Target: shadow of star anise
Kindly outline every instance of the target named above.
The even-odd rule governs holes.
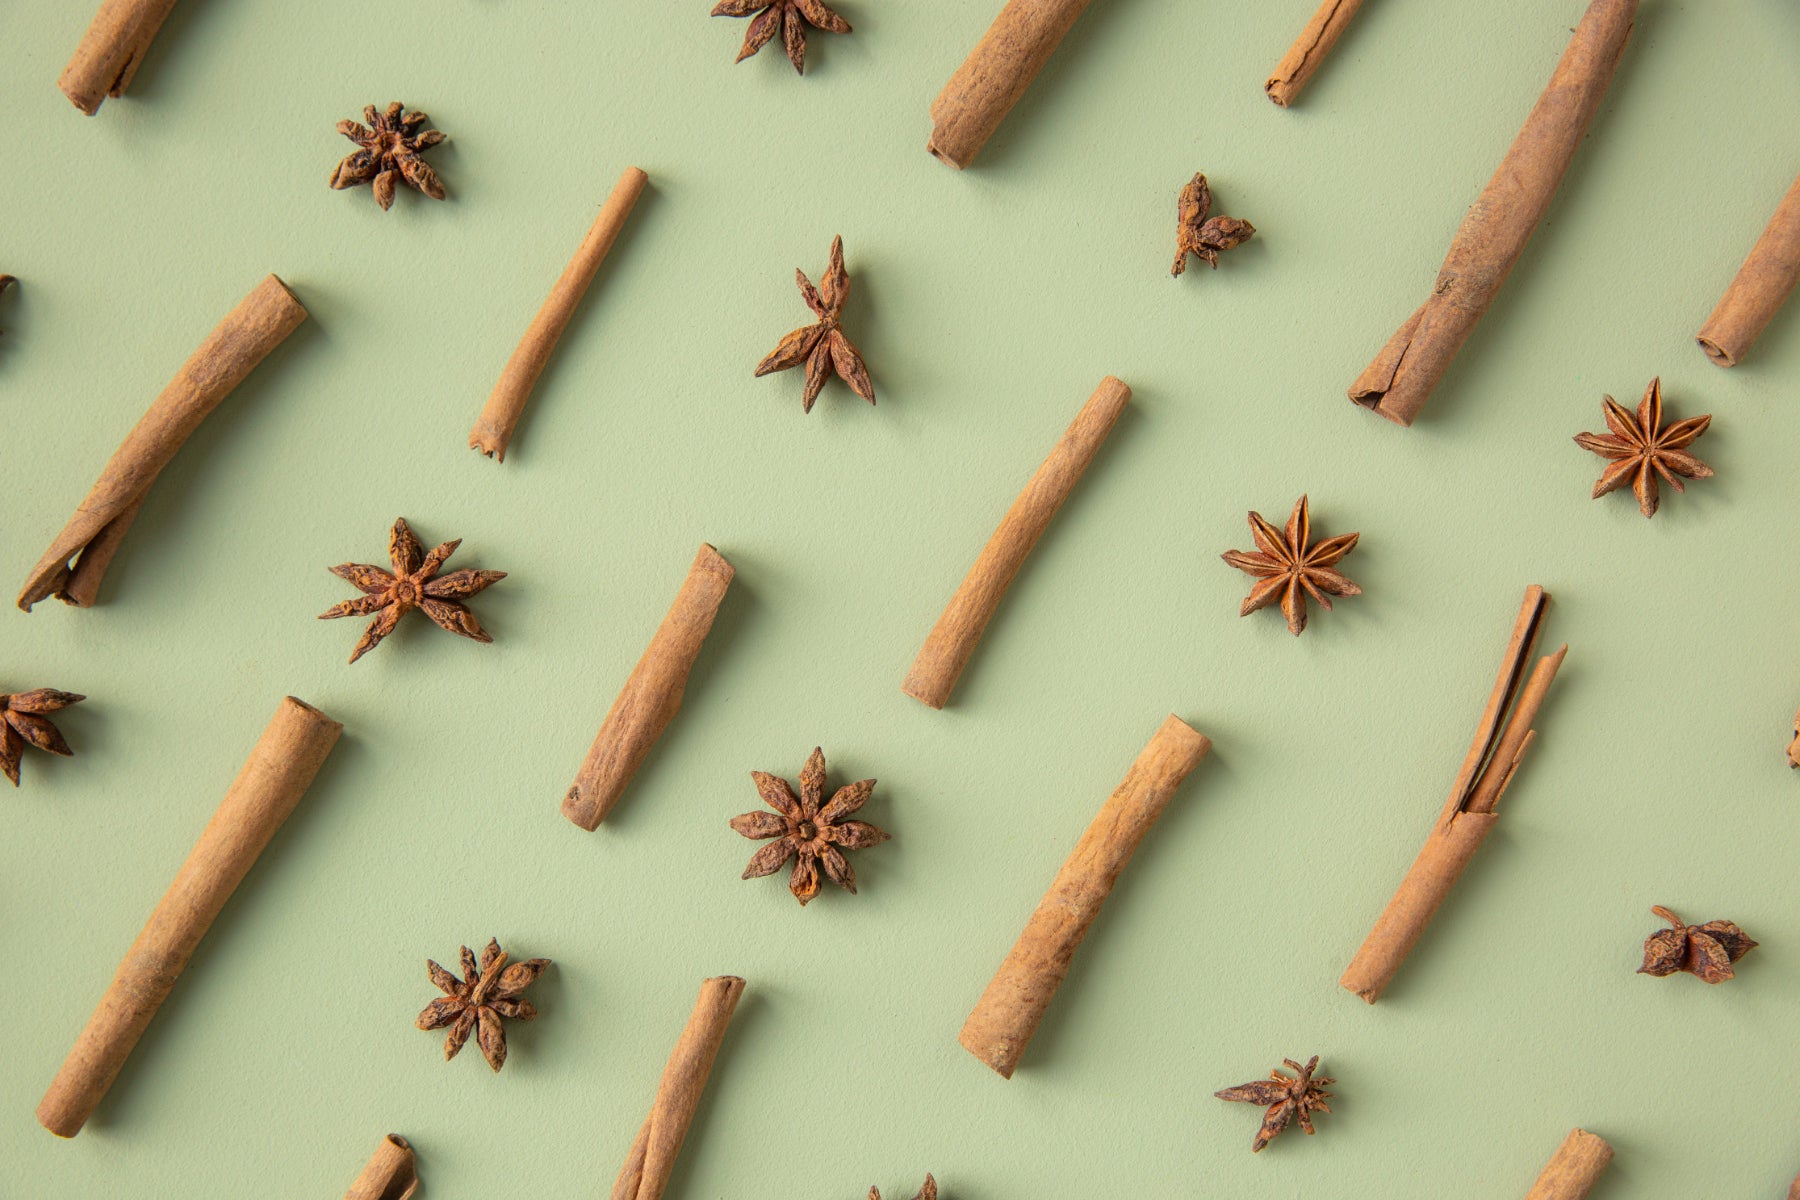
[[[15,694],[0,694],[0,771],[17,787],[20,783],[20,767],[24,746],[30,745],[46,752],[62,756],[72,756],[73,752],[58,729],[45,715],[86,699],[83,695],[44,688]]]
[[[1225,562],[1259,579],[1239,609],[1242,617],[1278,601],[1290,631],[1297,636],[1307,627],[1307,594],[1328,610],[1332,607],[1328,596],[1350,596],[1362,594],[1359,586],[1334,568],[1356,545],[1360,534],[1352,532],[1309,546],[1311,534],[1308,498],[1304,494],[1295,506],[1283,530],[1277,530],[1255,510],[1247,514],[1256,552],[1229,551],[1221,556]]]
[[[1686,971],[1712,985],[1734,977],[1733,964],[1758,945],[1732,922],[1720,920],[1700,925],[1685,925],[1678,915],[1662,906],[1653,906],[1652,912],[1670,923],[1672,927],[1652,933],[1644,942],[1644,960],[1637,972],[1662,977]]]
[[[1272,1071],[1270,1078],[1218,1091],[1214,1095],[1222,1100],[1252,1103],[1267,1106],[1261,1126],[1252,1143],[1252,1153],[1258,1152],[1296,1119],[1306,1134],[1312,1135],[1315,1131],[1311,1118],[1313,1112],[1331,1112],[1325,1101],[1332,1095],[1323,1088],[1337,1081],[1327,1077],[1314,1078],[1313,1073],[1320,1060],[1316,1054],[1304,1066],[1292,1060],[1284,1060],[1284,1065],[1296,1073],[1292,1077],[1277,1069]]]
[[[427,555],[403,517],[391,529],[389,547],[393,573],[369,564],[346,563],[330,568],[331,572],[348,581],[365,593],[362,597],[341,602],[320,615],[319,620],[379,613],[360,638],[348,662],[352,663],[381,642],[407,613],[416,607],[445,630],[486,644],[492,641],[473,613],[457,601],[480,592],[506,575],[502,571],[462,569],[440,577],[437,573],[460,544],[461,538],[440,544]]]
[[[1714,475],[1712,468],[1685,449],[1708,430],[1711,414],[1688,418],[1664,429],[1660,377],[1652,379],[1634,415],[1608,395],[1602,399],[1608,434],[1582,433],[1573,438],[1579,446],[1612,461],[1595,485],[1591,497],[1597,498],[1630,483],[1644,517],[1654,517],[1659,505],[1658,474],[1678,491],[1685,491],[1682,478],[1705,478]]]
[[[816,290],[802,270],[796,269],[796,282],[808,306],[820,320],[792,331],[755,368],[756,378],[804,364],[803,411],[809,413],[819,393],[834,373],[843,378],[853,391],[873,405],[876,401],[874,388],[861,354],[840,329],[841,313],[850,291],[850,280],[844,265],[841,236],[834,237],[828,266]]]
[[[798,797],[784,778],[758,771],[751,773],[760,796],[775,812],[756,810],[730,819],[730,826],[747,839],[775,839],[755,853],[740,878],[747,879],[770,875],[796,858],[789,882],[790,891],[803,906],[817,895],[821,886],[820,873],[852,894],[856,892],[854,871],[843,852],[871,847],[889,839],[889,834],[867,822],[844,820],[868,801],[876,781],[870,778],[843,786],[825,803],[826,769],[822,749],[815,748],[802,770]]]
[[[384,212],[392,206],[398,181],[403,181],[426,196],[440,201],[446,198],[445,188],[431,167],[419,156],[426,150],[444,141],[447,135],[437,129],[419,131],[429,118],[421,111],[405,112],[402,103],[394,102],[381,113],[372,105],[364,107],[365,124],[346,119],[337,123],[337,131],[360,147],[335,167],[329,181],[331,188],[339,190],[371,182],[375,201]]]
[[[461,948],[461,965],[465,976],[462,980],[428,958],[428,976],[446,995],[432,1000],[415,1020],[421,1031],[450,1027],[445,1044],[446,1061],[454,1058],[474,1031],[478,1045],[491,1068],[497,1073],[505,1063],[507,1049],[502,1019],[531,1020],[537,1015],[535,1007],[521,995],[551,963],[549,959],[535,958],[508,965],[507,956],[492,939],[478,961],[467,946]]]
[[[761,50],[780,31],[785,51],[797,73],[803,74],[806,48],[806,28],[808,24],[825,31],[848,34],[852,31],[848,22],[820,0],[721,0],[711,11],[711,16],[745,17],[756,14],[748,27],[743,45],[735,61],[740,62]]]
[[[938,1188],[932,1175],[928,1173],[922,1187],[916,1194],[913,1200],[937,1200],[938,1194]],[[881,1196],[877,1187],[871,1186],[869,1193],[868,1200],[881,1200]]]

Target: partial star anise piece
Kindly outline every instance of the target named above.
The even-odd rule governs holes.
[[[1671,928],[1657,931],[1645,939],[1643,964],[1637,972],[1662,977],[1685,971],[1712,985],[1734,977],[1733,964],[1758,945],[1731,921],[1714,921],[1701,925],[1685,925],[1675,913],[1660,906],[1654,906],[1652,912],[1670,923]]]
[[[1198,172],[1178,195],[1178,248],[1171,272],[1176,277],[1184,272],[1189,254],[1194,254],[1216,270],[1220,252],[1234,248],[1253,237],[1256,228],[1249,222],[1226,216],[1209,217],[1213,200],[1205,175]]]
[[[750,839],[775,839],[755,853],[740,878],[749,879],[770,875],[797,858],[789,880],[790,891],[804,907],[821,889],[820,873],[854,895],[856,891],[854,870],[842,851],[873,847],[891,836],[870,823],[844,819],[867,803],[876,781],[870,778],[843,786],[825,803],[826,769],[822,749],[815,748],[801,771],[799,797],[784,778],[758,771],[750,772],[761,797],[776,812],[754,811],[730,819],[731,828]]]
[[[1791,768],[1800,768],[1800,713],[1797,712],[1794,723],[1794,735],[1789,744],[1787,752]]]
[[[835,373],[872,405],[876,402],[874,388],[861,355],[839,328],[841,313],[850,291],[850,280],[844,265],[841,236],[834,237],[828,266],[816,290],[801,269],[796,270],[796,281],[807,304],[819,319],[816,323],[793,330],[761,361],[755,371],[756,378],[804,364],[803,411],[808,413],[826,382]]]
[[[1603,398],[1603,411],[1610,434],[1582,433],[1573,440],[1583,448],[1612,461],[1595,485],[1591,497],[1597,498],[1630,483],[1644,517],[1653,517],[1659,505],[1658,474],[1678,491],[1685,491],[1682,478],[1706,478],[1715,473],[1708,465],[1686,450],[1710,426],[1711,414],[1685,419],[1664,429],[1660,377],[1652,379],[1634,416],[1609,395]]]
[[[1239,609],[1241,617],[1278,601],[1291,632],[1297,637],[1307,625],[1307,594],[1328,610],[1333,606],[1327,596],[1350,596],[1362,594],[1359,586],[1334,568],[1355,546],[1360,534],[1352,532],[1309,546],[1311,536],[1308,498],[1304,494],[1295,506],[1283,530],[1277,530],[1255,510],[1247,515],[1257,550],[1253,552],[1229,551],[1221,556],[1225,562],[1259,579]]]
[[[393,573],[369,564],[346,563],[330,568],[331,572],[348,581],[365,593],[362,597],[341,602],[320,615],[319,620],[379,613],[362,635],[348,661],[352,663],[381,642],[405,614],[416,607],[443,629],[480,642],[492,642],[474,614],[458,601],[479,592],[505,576],[505,572],[464,568],[438,578],[438,572],[462,539],[442,543],[427,554],[403,517],[392,526],[389,549]]]
[[[44,716],[87,698],[82,695],[44,688],[21,693],[8,694],[0,693],[0,771],[17,787],[20,783],[20,766],[24,747],[28,744],[46,752],[71,757],[73,752],[56,726]]]
[[[1314,1078],[1313,1073],[1320,1060],[1316,1054],[1304,1066],[1292,1060],[1284,1060],[1284,1065],[1297,1074],[1291,1077],[1278,1069],[1272,1071],[1270,1078],[1218,1091],[1215,1096],[1223,1100],[1245,1102],[1267,1106],[1261,1126],[1252,1143],[1252,1151],[1257,1153],[1296,1119],[1306,1134],[1315,1134],[1311,1113],[1332,1111],[1326,1101],[1332,1094],[1323,1089],[1336,1081],[1327,1077]]]
[[[912,1200],[937,1200],[938,1194],[938,1188],[932,1175],[928,1173],[923,1185]],[[877,1187],[871,1186],[869,1193],[868,1200],[882,1200]]]
[[[461,947],[461,964],[465,977],[460,980],[433,960],[428,960],[428,976],[446,995],[431,1000],[415,1021],[421,1031],[450,1027],[445,1044],[445,1060],[454,1058],[474,1031],[479,1046],[491,1069],[498,1072],[505,1063],[507,1048],[502,1019],[531,1020],[538,1014],[534,1006],[521,996],[551,962],[539,957],[508,965],[507,956],[492,939],[478,961],[468,947]]]
[[[446,192],[435,172],[419,157],[424,151],[444,141],[447,135],[436,129],[419,131],[429,118],[421,111],[406,112],[398,101],[379,114],[373,105],[364,107],[365,124],[350,120],[339,121],[336,129],[360,147],[336,166],[329,180],[332,189],[343,189],[373,181],[373,197],[381,209],[388,210],[393,202],[397,183],[401,180],[430,198],[444,200]]]
[[[780,31],[787,56],[797,72],[803,75],[806,46],[806,24],[833,33],[851,33],[851,25],[821,0],[721,0],[712,10],[712,16],[746,17],[756,14],[748,27],[743,45],[735,61],[754,55]]]

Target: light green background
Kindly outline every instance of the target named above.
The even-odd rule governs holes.
[[[1691,339],[1798,167],[1800,10],[1786,0],[1645,0],[1638,32],[1550,217],[1417,427],[1403,431],[1352,407],[1343,389],[1428,288],[1449,236],[1549,75],[1580,3],[1373,1],[1294,111],[1270,106],[1259,84],[1314,5],[1108,0],[1085,16],[973,170],[958,175],[925,154],[929,102],[989,21],[997,0],[843,0],[854,37],[813,36],[805,79],[771,51],[733,67],[743,23],[708,19],[705,0],[639,5],[466,0],[420,5],[182,0],[129,95],[85,119],[54,88],[91,6],[72,0],[0,14],[0,266],[24,281],[0,302],[0,562],[10,596],[131,424],[208,329],[267,271],[288,280],[313,316],[196,434],[156,487],[94,610],[0,614],[0,684],[87,692],[62,722],[76,758],[28,757],[23,789],[0,797],[6,1051],[0,1058],[0,1192],[16,1197],[338,1195],[387,1130],[414,1138],[432,1198],[606,1194],[703,975],[738,972],[751,982],[670,1191],[674,1198],[908,1197],[931,1169],[954,1200],[1089,1196],[1512,1200],[1578,1123],[1619,1150],[1596,1200],[1779,1196],[1797,1168],[1800,795],[1781,754],[1800,687],[1794,618],[1800,308],[1782,314],[1742,368],[1711,367]],[[129,943],[284,692],[320,705],[348,727],[321,778],[227,909],[88,1129],[70,1144],[38,1129],[31,1112]],[[1108,904],[1016,1078],[1001,1082],[956,1045],[958,1026],[1083,826],[1170,710],[1216,740]],[[1502,822],[1384,1002],[1371,1010],[1335,983],[1441,805],[1528,582],[1554,593],[1546,642],[1572,648]],[[1133,385],[1133,406],[1011,591],[948,711],[932,713],[898,691],[919,642],[1009,501],[1102,374]],[[605,827],[580,833],[556,808],[603,714],[704,538],[739,568],[678,720]],[[868,815],[895,839],[856,858],[864,890],[797,908],[778,879],[737,881],[752,848],[724,823],[755,804],[750,768],[793,774],[820,743],[838,780],[880,778]],[[344,665],[359,625],[312,619],[349,592],[325,566],[380,558],[395,515],[509,577],[474,603],[497,641],[479,647],[414,619],[369,659]],[[504,466],[466,449],[466,431],[530,315],[627,162],[654,181],[545,377]],[[1217,555],[1247,545],[1246,508],[1278,518],[1306,490],[1322,533],[1363,532],[1346,569],[1365,588],[1294,641],[1274,614],[1234,615],[1248,581]],[[1628,497],[1587,498],[1601,464],[1569,441],[1660,372],[1674,414],[1717,414],[1698,450],[1719,470],[1645,523]],[[488,938],[555,961],[501,1076],[411,1026],[432,991],[422,964]],[[820,270],[841,232],[855,284],[847,320],[882,397],[873,411],[835,382],[806,418],[796,374],[753,380],[755,361],[806,314],[790,273]],[[450,202],[328,191],[338,119],[395,98],[426,109],[452,139],[432,155]],[[1729,986],[1633,975],[1653,903],[1740,923],[1763,943]],[[1337,1113],[1251,1157],[1256,1112],[1210,1094],[1313,1052],[1339,1080]],[[1176,191],[1197,168],[1259,235],[1215,271],[1169,279]]]

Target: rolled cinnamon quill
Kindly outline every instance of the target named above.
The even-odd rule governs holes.
[[[509,440],[539,378],[581,300],[647,184],[647,174],[636,167],[627,167],[569,263],[565,268],[508,361],[499,380],[471,430],[469,446],[503,462]]]
[[[95,602],[103,575],[155,479],[208,414],[277,346],[308,316],[306,310],[277,277],[269,275],[231,311],[182,367],[121,444],[73,516],[33,570],[16,602],[27,612],[37,601],[52,596],[82,608]]]
[[[693,1011],[665,1067],[651,1111],[634,1142],[613,1188],[611,1200],[658,1200],[662,1197],[745,983],[740,977],[725,976],[708,979],[703,983]]]
[[[416,1171],[414,1152],[406,1139],[398,1134],[388,1134],[346,1194],[344,1200],[409,1200],[420,1189],[421,1182]]]
[[[1362,5],[1363,0],[1323,0],[1316,12],[1265,83],[1265,92],[1274,103],[1282,107],[1290,106],[1330,52]]]
[[[290,696],[283,701],[189,855],[124,958],[108,988],[37,1109],[37,1118],[52,1134],[74,1137],[101,1101],[138,1040],[173,987],[210,926],[280,826],[294,810],[339,737],[343,726],[312,707]]]
[[[1018,101],[1090,0],[1009,0],[968,57],[949,80],[930,108],[934,127],[927,147],[934,156],[960,170],[969,165]]]
[[[1527,1195],[1525,1200],[1585,1200],[1613,1158],[1613,1149],[1603,1138],[1578,1128],[1570,1133],[1545,1167]]]
[[[1800,281],[1800,177],[1796,179],[1696,339],[1712,361],[1722,367],[1734,366],[1741,360]]]
[[[935,709],[944,707],[1013,578],[1095,456],[1132,396],[1128,385],[1108,375],[1084,405],[1045,461],[1015,500],[928,635],[903,684],[902,691]]]
[[[1497,819],[1496,807],[1536,734],[1531,727],[1567,651],[1567,645],[1538,660],[1527,678],[1526,667],[1537,641],[1550,598],[1539,585],[1528,587],[1500,672],[1454,786],[1421,851],[1339,982],[1372,1005],[1386,988]]]
[[[120,96],[126,90],[158,30],[174,6],[175,0],[105,0],[58,80],[58,86],[71,101],[87,115],[95,114],[105,98]]]
[[[589,832],[596,829],[617,802],[653,746],[679,710],[689,676],[734,575],[734,568],[711,545],[703,543],[668,613],[609,710],[575,780],[562,801],[561,810],[568,819]]]
[[[1492,178],[1469,210],[1456,233],[1430,296],[1405,322],[1349,389],[1352,400],[1405,427],[1414,421],[1473,328],[1491,304],[1549,206],[1616,69],[1630,34],[1638,0],[1591,0],[1552,77]]]
[[[1130,858],[1185,778],[1210,751],[1211,741],[1172,715],[1167,718],[1083,834],[963,1026],[958,1041],[1002,1077],[1010,1078],[1064,977],[1075,952]]]

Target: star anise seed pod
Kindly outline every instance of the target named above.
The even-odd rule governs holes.
[[[330,568],[331,572],[348,581],[366,594],[358,598],[341,602],[320,615],[319,620],[379,613],[357,643],[349,660],[351,664],[382,641],[406,613],[417,607],[444,630],[485,643],[492,641],[474,614],[458,601],[479,592],[507,575],[501,571],[461,569],[438,578],[438,572],[462,539],[442,543],[427,554],[403,517],[391,529],[389,549],[393,573],[369,564],[346,563]]]
[[[786,370],[804,363],[803,412],[809,412],[823,387],[834,373],[842,377],[855,393],[875,405],[875,392],[861,354],[840,330],[841,313],[850,291],[850,279],[844,267],[841,237],[834,237],[828,266],[816,290],[802,270],[796,269],[796,281],[809,308],[820,318],[816,323],[793,330],[756,366],[755,377]]]
[[[446,994],[429,1002],[415,1022],[421,1031],[450,1027],[445,1044],[446,1061],[454,1058],[474,1031],[479,1047],[493,1071],[500,1071],[508,1054],[502,1019],[531,1020],[538,1014],[533,1004],[521,996],[551,962],[537,957],[508,965],[508,957],[492,939],[478,961],[467,946],[461,948],[461,964],[465,978],[460,980],[433,960],[427,962],[429,978]]]
[[[735,61],[740,62],[758,52],[780,31],[787,56],[798,74],[804,74],[807,24],[828,32],[849,34],[852,30],[848,22],[820,0],[721,0],[712,10],[712,16],[745,17],[756,14],[748,27],[743,45]]]
[[[72,756],[73,752],[58,729],[45,715],[86,699],[83,695],[44,688],[20,693],[0,694],[0,771],[17,787],[20,783],[20,765],[24,747],[28,744],[46,752],[63,756]]]
[[[922,1187],[916,1194],[913,1200],[937,1200],[938,1192],[937,1186],[932,1175],[928,1173]],[[877,1187],[871,1186],[869,1193],[868,1200],[882,1200]]]
[[[1290,631],[1297,637],[1307,625],[1307,594],[1329,611],[1332,606],[1328,596],[1350,596],[1362,594],[1359,586],[1334,568],[1356,545],[1360,535],[1354,532],[1309,545],[1311,536],[1308,497],[1301,496],[1282,531],[1278,531],[1255,510],[1247,515],[1257,550],[1253,552],[1229,551],[1221,556],[1225,562],[1256,577],[1258,581],[1240,607],[1241,617],[1278,601]]]
[[[1685,971],[1712,985],[1734,977],[1733,964],[1758,945],[1731,921],[1714,921],[1701,925],[1685,925],[1679,916],[1664,907],[1654,906],[1652,912],[1670,923],[1671,928],[1657,931],[1645,939],[1643,964],[1637,972],[1662,977]]]
[[[1213,200],[1205,175],[1198,173],[1178,194],[1178,249],[1171,273],[1177,277],[1185,271],[1189,253],[1196,255],[1216,270],[1220,252],[1234,248],[1253,237],[1256,228],[1249,222],[1225,216],[1208,217]]]
[[[372,104],[363,109],[366,124],[346,119],[337,123],[336,130],[360,147],[337,165],[329,180],[332,189],[344,189],[373,181],[373,197],[383,211],[390,209],[400,180],[432,199],[443,200],[446,194],[440,179],[419,155],[447,138],[441,130],[419,130],[429,119],[423,111],[405,112],[403,104],[394,102],[379,114]]]
[[[1316,1054],[1304,1066],[1292,1060],[1284,1060],[1284,1065],[1297,1074],[1291,1077],[1278,1069],[1272,1071],[1270,1080],[1261,1080],[1215,1092],[1217,1098],[1267,1106],[1261,1126],[1252,1143],[1252,1151],[1257,1153],[1296,1119],[1306,1134],[1311,1135],[1315,1132],[1311,1117],[1312,1112],[1331,1112],[1326,1100],[1332,1095],[1323,1088],[1337,1081],[1328,1077],[1313,1078],[1313,1073],[1320,1060]]]
[[[1678,491],[1685,491],[1682,478],[1705,478],[1714,475],[1712,468],[1685,449],[1706,432],[1711,420],[1710,414],[1689,418],[1664,428],[1660,376],[1650,382],[1634,416],[1607,394],[1602,403],[1609,434],[1581,433],[1573,439],[1579,446],[1612,461],[1595,485],[1591,497],[1597,498],[1630,483],[1644,517],[1654,517],[1659,505],[1658,474]]]
[[[870,778],[843,786],[825,803],[826,771],[822,749],[815,748],[802,770],[798,798],[785,778],[758,771],[750,772],[761,797],[776,812],[754,811],[732,818],[729,826],[748,839],[775,839],[755,853],[740,878],[749,879],[770,875],[796,858],[788,888],[803,907],[819,893],[821,867],[826,878],[855,895],[855,872],[842,851],[869,848],[889,839],[889,834],[866,822],[844,819],[867,803],[876,781]]]

